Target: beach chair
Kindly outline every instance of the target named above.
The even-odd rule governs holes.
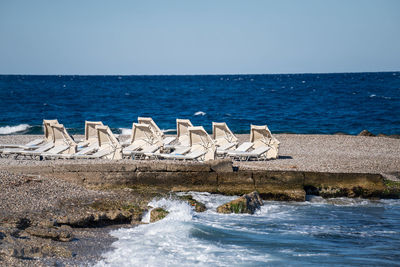
[[[54,136],[53,131],[51,127],[52,124],[58,124],[58,120],[43,120],[43,129],[44,133],[43,142],[42,142],[38,145],[21,147],[19,148],[10,148],[4,149],[0,152],[2,157],[7,157],[11,155],[15,156],[15,158],[17,158],[21,156],[24,157],[33,155],[37,155],[46,151],[50,150],[54,145]]]
[[[169,145],[174,141],[176,140],[176,137],[170,137],[172,136],[166,137],[165,135],[160,129],[156,123],[154,122],[152,118],[148,117],[138,117],[138,123],[141,124],[148,124],[155,134],[161,138],[164,145]]]
[[[267,160],[267,152],[272,148],[269,146],[259,146],[259,147],[249,152],[243,152],[237,151],[229,152],[228,155],[234,159],[241,161],[243,160],[247,161],[251,159],[252,158],[254,158],[258,160]]]
[[[278,156],[279,147],[280,143],[276,138],[272,136],[272,134],[266,125],[261,126],[251,125],[250,136],[250,142],[254,143],[254,149],[259,148],[257,147],[267,146],[272,147],[266,153],[266,158],[269,159],[276,159]]]
[[[78,143],[78,150],[82,149],[89,146],[97,146],[98,144],[98,139],[97,141],[98,136],[96,128],[98,126],[104,126],[104,124],[100,121],[85,121],[85,131],[84,140]]]
[[[227,151],[237,147],[238,142],[237,138],[229,128],[225,122],[222,123],[212,122],[213,134],[213,139],[217,147],[217,156],[222,156],[226,155]]]
[[[65,128],[62,124],[53,124],[49,125],[51,126],[53,132],[54,138],[54,147],[47,151],[39,154],[41,159],[55,158],[64,157],[61,155],[65,155],[65,157],[67,157],[77,152],[77,144],[74,140],[69,134]],[[38,153],[34,153],[31,155],[35,155]]]
[[[53,120],[43,120],[43,128],[44,134],[43,138],[34,139],[26,144],[22,145],[18,144],[0,144],[1,152],[5,151],[5,154],[10,154],[13,150],[15,151],[28,150],[38,149],[40,145],[44,145],[48,142],[52,142],[52,131],[50,127],[50,124],[54,123],[58,123],[58,122],[57,118]]]
[[[207,133],[201,125],[197,127],[188,127],[190,145],[190,149],[184,154],[173,153],[167,154],[161,154],[157,156],[160,158],[178,160],[196,160],[201,161],[214,160],[216,156],[216,147],[213,140],[211,138]]]
[[[120,144],[108,126],[101,126],[97,125],[96,127],[98,138],[97,136],[98,144],[98,148],[96,152],[92,154],[88,155],[73,155],[73,158],[82,159],[101,159],[99,158],[106,159],[122,159],[122,148]]]
[[[123,156],[133,156],[134,158],[139,155],[139,158],[145,154],[143,153],[155,153],[163,147],[163,144],[161,136],[156,134],[152,129],[150,125],[146,124],[141,124],[133,123],[132,130],[131,144],[127,147],[123,149]]]

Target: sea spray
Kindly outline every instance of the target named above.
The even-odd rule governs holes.
[[[128,229],[121,229],[110,233],[119,239],[113,245],[113,250],[104,254],[104,258],[97,266],[254,266],[277,265],[355,265],[359,264],[372,265],[396,265],[400,259],[400,254],[394,249],[400,245],[400,227],[397,223],[400,219],[400,200],[373,200],[340,198],[326,199],[315,198],[315,202],[289,202],[265,201],[261,209],[253,215],[243,214],[219,214],[214,211],[216,207],[235,198],[235,196],[224,196],[206,193],[188,192],[197,200],[206,204],[208,211],[198,214],[185,202],[172,199],[155,199],[148,204],[154,207],[162,207],[170,212],[163,220]]]

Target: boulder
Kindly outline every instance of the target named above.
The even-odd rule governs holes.
[[[151,210],[150,217],[150,223],[158,221],[166,217],[166,216],[170,213],[162,208],[153,208],[155,209]]]
[[[188,202],[189,204],[190,205],[194,207],[196,212],[202,212],[206,211],[206,207],[205,204],[202,203],[197,201],[198,200],[193,199],[192,195],[187,195],[183,196],[180,196],[179,199],[183,200]]]
[[[359,136],[369,136],[371,137],[376,136],[367,130],[365,130],[361,131],[358,135]]]
[[[263,204],[262,200],[258,193],[259,192],[254,191],[254,192],[247,194],[244,195],[230,202],[224,204],[218,207],[217,210],[218,213],[245,213],[254,214],[256,210],[260,208]]]

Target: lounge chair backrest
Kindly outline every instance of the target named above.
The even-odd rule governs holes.
[[[108,126],[96,126],[96,128],[98,136],[98,140],[99,150],[103,151],[103,150],[108,148],[109,152],[106,156],[106,158],[111,159],[122,159],[122,147]]]
[[[148,117],[138,117],[138,123],[141,124],[146,124],[150,126],[150,127],[157,136],[164,137],[164,133],[162,132],[158,126],[153,120],[152,118]]]
[[[77,151],[77,145],[75,141],[73,139],[68,133],[63,124],[51,124],[51,126],[54,136],[54,142],[55,146],[59,146],[66,145],[69,147],[65,152],[70,154],[72,153],[76,153]]]
[[[250,142],[254,142],[254,148],[256,148],[260,146],[271,145],[269,146],[275,145],[279,145],[279,141],[275,138],[272,135],[266,124],[262,126],[251,125]]]
[[[132,128],[131,145],[135,142],[144,142],[149,145],[157,145],[162,146],[163,144],[161,136],[159,136],[154,132],[149,124],[141,124],[133,123]]]
[[[191,152],[192,151],[199,150],[206,151],[205,156],[205,160],[214,160],[216,155],[216,147],[214,142],[202,126],[198,126],[196,127],[190,127],[188,128],[190,139]]]
[[[177,136],[179,141],[181,145],[185,145],[189,146],[189,143],[190,141],[188,137],[189,137],[189,133],[188,129],[189,127],[193,127],[192,122],[191,124],[190,120],[184,119],[176,119],[177,129]]]
[[[89,145],[92,145],[98,142],[97,137],[98,137],[97,133],[96,126],[104,126],[102,122],[100,121],[85,121],[85,141],[88,141]]]
[[[50,124],[57,124],[59,123],[57,119],[53,119],[55,120],[43,120],[43,125],[44,137],[47,142],[53,142],[54,139],[53,134],[53,130],[51,128]]]
[[[220,123],[216,122],[212,122],[213,134],[213,139],[215,140],[216,144],[221,145],[219,146],[225,145],[228,143],[237,143],[238,139],[237,138],[229,128],[225,122]]]

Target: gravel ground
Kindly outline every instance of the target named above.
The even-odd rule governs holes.
[[[307,171],[330,172],[349,172],[372,173],[388,173],[400,171],[400,139],[384,137],[372,137],[341,135],[308,135],[286,134],[276,134],[276,138],[281,142],[279,152],[279,158],[275,160],[264,161],[238,162],[233,163],[243,169],[293,170]],[[5,158],[0,158],[0,166],[21,165],[38,165],[67,164],[86,163],[90,162],[98,164],[111,162],[108,160],[53,160],[49,161],[27,160],[17,160]],[[23,144],[41,136],[23,135],[9,135],[7,136],[0,136],[0,144],[12,143]],[[240,142],[247,141],[250,137],[247,135],[238,135]],[[131,162],[131,160],[120,160],[114,164]],[[76,136],[76,138],[82,138],[82,136]]]

